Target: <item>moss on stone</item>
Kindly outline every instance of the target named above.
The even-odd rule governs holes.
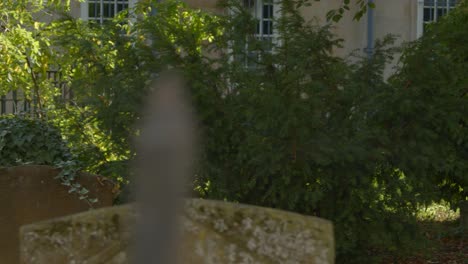
[[[205,200],[192,199],[187,201],[182,221],[183,225],[184,237],[179,245],[183,263],[315,263],[334,263],[334,245],[332,224],[328,221],[318,218],[277,210],[239,204]],[[21,255],[22,263],[128,263],[127,251],[131,236],[131,226],[136,216],[133,204],[100,209],[26,226],[21,229]]]

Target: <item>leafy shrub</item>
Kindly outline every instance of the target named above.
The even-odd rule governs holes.
[[[18,117],[9,116],[0,118],[0,166],[13,166],[27,164],[49,165],[53,166],[72,159],[69,148],[63,140],[59,131],[49,124],[40,120]]]
[[[135,34],[153,40],[147,48],[138,47],[142,65],[150,65],[154,68],[164,68],[164,63],[180,69],[186,74],[200,120],[203,142],[196,182],[202,197],[233,201],[283,209],[330,219],[334,222],[339,263],[371,263],[372,250],[378,248],[398,252],[409,247],[417,236],[414,214],[421,197],[434,181],[425,179],[419,184],[420,174],[416,175],[400,168],[398,160],[407,160],[409,156],[399,157],[394,145],[395,139],[392,128],[398,129],[403,125],[394,115],[388,120],[384,114],[392,110],[392,95],[393,87],[383,80],[383,70],[393,53],[390,37],[377,44],[373,59],[357,58],[353,64],[331,54],[342,43],[330,31],[330,26],[323,27],[304,21],[297,6],[303,5],[303,1],[283,0],[282,17],[275,19],[279,42],[271,43],[273,50],[251,33],[257,22],[235,1],[226,1],[232,15],[224,17],[211,17],[205,14],[191,13],[199,22],[196,35],[182,16],[175,25],[173,21],[187,6],[170,0],[163,3],[152,2],[154,8],[165,11],[154,17],[141,15],[146,19],[137,23]],[[205,56],[197,46],[205,44],[204,48],[215,52],[218,56]],[[202,41],[204,36],[210,36],[212,42]],[[398,141],[399,147],[404,147],[407,141]],[[139,6],[143,11],[149,2]]]
[[[468,93],[467,89],[468,79],[467,71],[468,67],[468,48],[465,44],[468,40],[468,1],[461,1],[459,5],[439,22],[430,26],[422,38],[407,46],[401,59],[402,63],[398,73],[392,77],[391,82],[394,89],[382,96],[382,105],[386,106],[384,111],[379,114],[382,119],[383,123],[390,125],[394,146],[390,149],[393,153],[393,161],[405,174],[409,178],[413,179],[414,192],[424,194],[426,202],[445,200],[449,202],[453,208],[457,206],[459,202],[468,199]]]

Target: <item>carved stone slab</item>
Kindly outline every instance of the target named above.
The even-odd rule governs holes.
[[[323,219],[267,208],[207,200],[191,199],[186,201],[183,219],[183,238],[180,242],[180,258],[182,263],[206,264],[235,263],[289,263],[334,264],[334,239],[332,223]],[[132,238],[130,228],[136,219],[134,205],[126,205],[99,209],[22,227],[20,235],[21,239],[21,263],[45,264],[50,263],[70,263],[105,264],[129,263],[127,250]]]

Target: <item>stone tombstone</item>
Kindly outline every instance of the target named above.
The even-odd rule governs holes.
[[[69,187],[62,185],[59,179],[54,179],[60,171],[54,167],[29,165],[30,166],[23,166],[4,168],[0,168],[0,263],[14,264],[19,262],[19,240],[18,235],[20,226],[48,219],[76,213],[88,210],[91,207],[84,201],[79,199],[78,195],[68,193]],[[92,205],[94,208],[98,208],[112,205],[114,196],[113,191],[114,184],[104,178],[99,178],[93,175],[82,173],[77,180],[79,183],[90,191],[89,197],[94,198],[98,198],[98,202]]]
[[[464,232],[466,232],[468,235],[468,201],[462,201],[459,206],[460,208],[460,224]]]
[[[274,209],[216,201],[196,199],[187,199],[185,204],[182,220],[182,239],[178,248],[182,263],[198,264],[278,263],[289,263],[334,264],[334,239],[332,222],[322,219]],[[128,264],[128,246],[133,239],[131,227],[136,218],[134,204],[99,209],[21,227],[20,233],[21,245],[21,263],[47,264],[51,263]]]

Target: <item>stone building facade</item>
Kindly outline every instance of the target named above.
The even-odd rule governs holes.
[[[352,51],[357,50],[363,51],[367,46],[367,33],[368,23],[373,23],[374,38],[381,38],[388,34],[393,34],[399,36],[399,42],[413,41],[423,34],[425,24],[435,21],[455,7],[457,0],[374,0],[376,7],[374,11],[373,21],[369,21],[368,17],[364,16],[360,21],[353,21],[353,17],[356,7],[346,13],[341,21],[334,26],[334,33],[339,37],[345,40],[343,48],[336,51],[338,55],[345,55]],[[89,0],[81,3],[76,0],[72,2],[72,13],[75,17],[79,17],[86,20],[92,20],[103,21],[108,19],[121,9],[132,6],[139,0]],[[326,15],[327,11],[338,8],[343,1],[341,0],[322,0],[318,2],[313,1],[311,6],[302,8],[302,13],[306,19],[315,19],[320,23],[326,24]],[[252,12],[261,20],[270,19],[263,16],[262,7],[273,5],[275,14],[278,9],[280,0],[240,0],[257,10]],[[191,7],[209,10],[215,10],[217,0],[185,0]]]
[[[367,16],[363,16],[359,21],[354,21],[353,17],[358,7],[352,3],[352,9],[344,14],[343,18],[333,26],[333,33],[338,37],[344,39],[343,47],[335,50],[335,54],[339,56],[346,56],[352,52],[359,52],[364,53],[370,50],[368,46],[370,36],[371,40],[380,39],[389,34],[397,35],[397,44],[415,40],[422,35],[426,24],[436,21],[456,6],[457,0],[373,0],[376,6],[371,19]],[[71,0],[71,13],[74,17],[101,22],[110,19],[121,10],[134,6],[138,0],[89,0],[82,2]],[[275,33],[271,22],[278,13],[280,1],[276,0],[239,0],[252,9],[252,14],[258,18],[261,22],[256,32],[264,38],[268,38]],[[316,2],[311,0],[312,6],[302,8],[302,13],[307,20],[313,19],[322,24],[327,23],[326,18],[327,11],[338,8],[344,0],[323,0]],[[23,103],[19,100],[20,94],[12,92],[6,96],[0,97],[0,114],[10,113],[22,110],[29,105]],[[186,0],[191,7],[212,11],[217,10],[216,6],[217,0]],[[390,65],[385,73],[387,77],[392,71],[392,65]],[[56,77],[51,73],[52,78]],[[368,34],[370,29],[372,34]]]

